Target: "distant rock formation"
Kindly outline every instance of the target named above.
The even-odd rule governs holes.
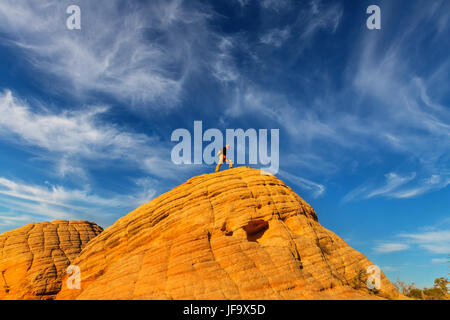
[[[317,216],[313,209],[290,188],[274,176],[265,174],[259,170],[242,167],[195,177],[123,217],[92,240],[72,263],[81,268],[81,290],[66,289],[66,275],[56,299],[362,299],[397,298],[401,297],[389,280],[381,272],[381,289],[375,292],[370,291],[365,284],[367,267],[373,265],[365,256],[349,246],[339,237],[319,224]],[[48,265],[38,277],[57,279],[52,262],[61,259],[61,268],[67,265],[62,249],[51,253],[47,251]],[[28,287],[36,293],[56,292],[59,287],[33,278],[27,284],[36,284],[37,288]],[[25,270],[32,258],[27,254],[23,259],[21,274],[28,274]],[[25,244],[15,251],[29,252]],[[23,239],[30,226],[20,232]],[[18,278],[8,278],[14,283]],[[10,246],[17,241],[9,240]],[[52,239],[57,238],[54,231]]]
[[[54,221],[42,223],[32,223],[18,229],[6,232],[0,235],[0,299],[51,299],[61,290],[61,279],[67,268],[91,239],[97,236],[103,229],[97,225],[86,221]]]

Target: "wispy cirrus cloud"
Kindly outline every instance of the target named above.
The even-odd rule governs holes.
[[[397,192],[400,187],[406,184],[414,179],[417,173],[413,173],[407,176],[402,176],[396,173],[392,172],[385,175],[385,184],[381,186],[375,186],[364,185],[357,188],[351,191],[344,197],[342,201],[346,202],[357,199],[368,199],[379,196],[390,197],[396,197]]]
[[[74,210],[82,210],[87,209],[83,206],[90,207],[114,207],[123,205],[125,203],[129,206],[135,206],[150,201],[156,194],[156,190],[149,188],[149,180],[140,180],[135,183],[140,187],[140,191],[134,195],[122,195],[109,198],[105,197],[101,197],[93,193],[89,190],[89,186],[82,190],[76,189],[67,189],[61,186],[55,186],[48,183],[42,186],[24,183],[0,177],[0,193],[1,195],[23,200]]]
[[[371,144],[372,154],[384,154],[395,157],[403,156],[402,166],[409,168],[410,173],[387,172],[384,180],[379,179],[375,182],[365,182],[359,187],[351,191],[343,198],[343,202],[358,199],[367,199],[376,196],[390,198],[407,199],[445,188],[450,184],[449,158],[450,144],[450,113],[445,98],[447,90],[445,85],[448,81],[450,61],[446,54],[427,66],[429,71],[425,74],[417,67],[423,63],[422,58],[427,53],[411,54],[410,48],[426,41],[419,31],[425,25],[433,29],[437,28],[439,11],[449,7],[445,1],[438,1],[424,11],[422,6],[414,6],[411,15],[403,21],[405,27],[402,36],[393,41],[386,33],[378,36],[369,33],[361,40],[357,50],[353,54],[355,59],[348,66],[347,78],[352,84],[351,88],[357,93],[356,99],[364,101],[364,117],[357,108],[354,111],[358,118],[356,125],[350,126],[350,133],[358,133],[359,139]],[[439,41],[440,33],[436,33],[432,41]],[[385,161],[381,155],[377,161]]]
[[[140,169],[153,175],[170,179],[175,179],[181,170],[188,171],[192,169],[174,165],[171,161],[169,148],[160,142],[159,138],[140,133],[131,132],[110,123],[102,121],[98,117],[108,111],[107,107],[95,107],[88,109],[71,112],[39,112],[30,107],[27,102],[15,97],[11,91],[4,91],[0,96],[0,113],[4,116],[0,117],[0,139],[10,141],[36,154],[44,160],[56,163],[60,174],[62,175],[75,173],[79,175],[87,161],[102,163],[102,166],[114,166],[115,162],[134,164]],[[161,170],[163,166],[167,170]]]
[[[266,29],[264,28],[260,37],[260,43],[278,48],[285,44],[295,49],[291,52],[292,56],[289,60],[293,61],[301,55],[304,49],[308,48],[315,37],[320,32],[335,33],[339,26],[344,12],[342,6],[338,3],[329,4],[320,0],[313,0],[308,3],[301,3],[299,8],[295,9],[298,13],[292,22],[290,16],[285,25],[279,26],[279,25]],[[263,8],[275,12],[279,15],[285,14],[289,16],[293,10],[291,1],[266,1],[260,3]],[[274,14],[271,12],[268,17],[266,22],[269,26],[273,24],[270,17]],[[264,54],[264,51],[260,53]]]
[[[77,97],[86,96],[93,92],[100,92],[130,105],[155,109],[177,105],[181,101],[183,87],[191,72],[203,68],[210,54],[214,54],[218,41],[208,25],[210,14],[207,7],[203,7],[180,0],[142,2],[110,1],[95,2],[82,0],[76,3],[81,7],[82,30],[66,30],[66,8],[73,3],[69,1],[48,0],[44,3],[39,2],[5,0],[0,3],[0,43],[11,47],[20,52],[26,62],[33,68],[51,79],[55,77],[59,81],[45,81],[46,77],[41,77],[42,85],[48,84],[48,90],[57,90],[69,94],[76,93]]]
[[[336,31],[340,23],[343,13],[343,7],[339,4],[334,4],[330,5],[326,3],[325,4],[320,0],[312,0],[310,3],[310,10],[307,14],[306,18],[300,15],[298,22],[301,26],[304,26],[303,31],[300,37],[302,41],[306,41],[312,39],[312,38],[316,32],[322,29],[329,29],[333,33]]]
[[[380,268],[384,271],[398,271],[399,269],[398,267],[388,266],[383,266]]]
[[[433,191],[439,190],[447,187],[450,183],[450,176],[448,173],[438,174],[434,174],[430,177],[422,178],[416,178],[416,173],[414,172],[408,175],[402,175],[392,172],[385,175],[385,181],[383,185],[366,184],[358,187],[348,193],[343,197],[342,201],[346,202],[354,200],[367,199],[378,197],[404,199],[411,198]]]
[[[4,138],[21,139],[23,143],[36,146],[54,152],[58,152],[72,156],[79,156],[87,158],[102,158],[107,155],[111,159],[125,156],[130,149],[137,149],[156,141],[143,134],[137,134],[124,132],[113,125],[101,124],[97,117],[107,111],[108,107],[93,107],[89,109],[72,112],[46,113],[35,110],[24,101],[14,96],[11,91],[4,91],[0,96],[0,111],[3,115],[0,119],[0,132]]]
[[[390,253],[402,251],[409,249],[410,247],[409,245],[401,243],[381,243],[374,248],[374,251],[377,253]]]
[[[25,221],[44,221],[58,219],[92,219],[104,223],[110,223],[113,216],[118,214],[122,215],[128,211],[148,202],[154,198],[158,191],[151,187],[155,185],[151,180],[143,179],[136,181],[135,192],[128,194],[111,194],[107,196],[100,196],[91,191],[88,185],[83,189],[71,189],[51,184],[47,182],[40,185],[26,183],[24,182],[0,177],[0,225],[6,227],[20,225]]]
[[[371,106],[367,106],[366,113],[370,113],[370,120],[365,123],[366,134],[377,138],[377,143],[388,148],[394,152],[413,157],[418,160],[430,176],[445,170],[449,160],[447,155],[450,148],[450,113],[445,103],[446,86],[450,64],[450,60],[447,55],[443,55],[427,66],[429,71],[425,74],[417,67],[423,63],[423,56],[429,54],[424,52],[412,54],[410,49],[427,41],[419,31],[425,25],[435,30],[437,22],[436,17],[439,11],[448,9],[448,3],[444,1],[436,1],[434,5],[424,10],[423,6],[417,5],[409,16],[402,22],[406,25],[401,36],[394,41],[386,34],[379,36],[368,34],[362,38],[354,53],[354,63],[349,63],[347,79],[352,82],[352,87],[364,101],[372,101]],[[434,40],[438,41],[439,33]],[[434,143],[440,147],[435,147]]]
[[[275,11],[279,11],[291,7],[291,0],[261,0],[260,3],[263,8],[273,10]]]
[[[277,47],[280,47],[284,42],[288,40],[291,35],[290,28],[288,27],[284,27],[286,28],[280,29],[276,28],[269,31],[260,37],[260,39],[261,43]]]
[[[261,7],[265,9],[269,9],[277,11],[285,8],[290,5],[291,0],[257,0]],[[243,7],[244,7],[249,4],[252,0],[234,0]]]
[[[447,174],[442,175],[434,174],[431,177],[422,179],[416,186],[397,191],[393,195],[394,197],[399,198],[411,198],[425,193],[442,189],[447,187],[450,183],[450,176]]]
[[[290,173],[283,170],[280,170],[279,174],[281,177],[286,179],[293,183],[307,192],[311,193],[311,195],[315,198],[317,198],[321,196],[325,193],[326,189],[324,185],[320,184],[296,175]]]
[[[447,255],[450,251],[450,229],[448,229],[448,218],[440,223],[435,225],[424,227],[417,231],[411,232],[404,232],[398,233],[393,237],[393,241],[380,242],[375,246],[374,251],[381,254],[402,251],[412,249],[416,250],[420,249],[430,254],[443,254]],[[434,258],[434,264],[439,262],[444,258]]]
[[[235,46],[235,40],[230,37],[221,37],[218,47],[218,52],[212,60],[211,67],[212,65],[212,75],[222,83],[227,83],[237,81],[241,75],[235,64],[234,58],[232,53]]]
[[[6,229],[13,227],[17,225],[23,225],[27,223],[32,220],[32,216],[25,214],[8,216],[8,215],[3,214],[1,215],[0,216],[0,226]]]
[[[450,230],[438,230],[434,231],[430,231],[418,233],[403,233],[398,236],[404,238],[410,243],[415,244],[421,248],[428,251],[433,253],[444,254],[448,254],[450,251]]]
[[[450,262],[450,259],[440,258],[434,258],[430,261],[434,264],[442,264]]]
[[[416,175],[416,173],[412,173],[411,175],[407,176],[401,176],[395,173],[390,173],[386,175],[385,174],[386,181],[386,185],[380,188],[375,189],[368,193],[365,197],[367,198],[371,198],[377,196],[390,194],[392,191],[414,179]]]

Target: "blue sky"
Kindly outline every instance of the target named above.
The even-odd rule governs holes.
[[[171,133],[178,128],[192,129],[195,120],[202,120],[204,128],[280,129],[280,177],[316,209],[320,222],[380,266],[393,282],[397,278],[423,286],[431,286],[434,278],[447,275],[450,246],[450,90],[449,1],[420,1],[297,1],[291,0],[137,1],[33,1],[1,0],[0,9],[0,233],[33,222],[61,219],[88,219],[107,227],[128,212],[195,175],[213,171],[214,165],[174,165],[171,161]],[[382,30],[368,30],[366,8],[373,3],[381,7]],[[81,7],[81,30],[68,30],[66,8],[73,3]]]

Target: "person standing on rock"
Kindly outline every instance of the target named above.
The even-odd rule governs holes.
[[[231,148],[230,147],[228,144],[218,152],[219,162],[216,168],[215,172],[218,172],[220,169],[221,165],[225,162],[225,163],[229,163],[229,168],[232,168],[232,161],[226,158],[227,149]]]

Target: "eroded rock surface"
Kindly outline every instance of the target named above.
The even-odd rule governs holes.
[[[302,198],[275,176],[262,174],[260,170],[242,167],[195,177],[123,217],[90,242],[73,263],[81,268],[82,290],[68,290],[63,279],[62,291],[57,295],[57,299],[360,299],[396,298],[400,295],[382,272],[381,288],[375,295],[365,287],[366,268],[373,264],[362,254],[348,246],[342,239],[319,224],[316,213]]]
[[[32,223],[18,229],[6,232],[0,235],[0,299],[52,299],[61,287],[61,280],[67,268],[91,239],[98,235],[103,229],[97,225],[86,221],[55,221],[42,223]]]

